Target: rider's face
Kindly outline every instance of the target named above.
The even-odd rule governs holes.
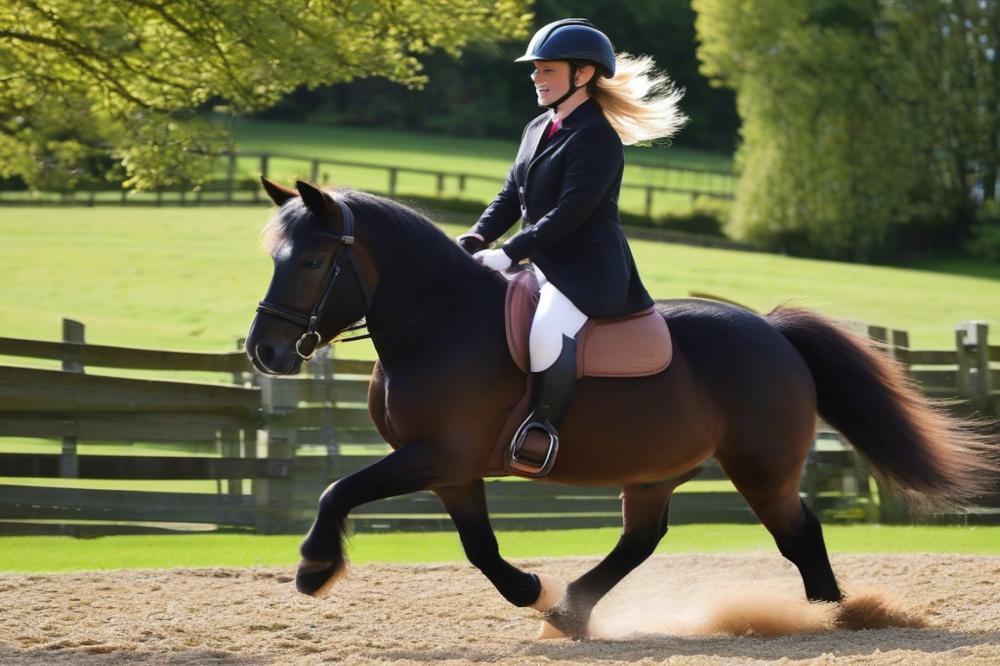
[[[569,90],[569,63],[562,61],[534,61],[534,70],[531,75],[536,91],[538,105],[544,106],[557,100]]]

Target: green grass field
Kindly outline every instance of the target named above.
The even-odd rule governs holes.
[[[430,134],[360,128],[238,120],[234,126],[234,138],[241,152],[267,152],[351,162],[486,176],[499,181],[468,180],[461,192],[457,178],[445,178],[444,195],[489,201],[496,195],[517,151],[519,135],[503,140],[439,136]],[[634,185],[720,187],[720,177],[667,173],[662,169],[667,166],[728,171],[732,169],[731,156],[681,148],[658,146],[626,148],[626,167],[624,183]],[[318,178],[322,183],[341,184],[377,192],[388,192],[388,175],[384,169],[323,165]],[[310,178],[311,166],[305,161],[272,158],[267,172],[274,178],[290,182],[297,178]],[[434,176],[400,172],[397,183],[398,193],[432,195],[438,184]],[[691,195],[679,193],[656,193],[653,202],[654,215],[691,208]],[[645,191],[624,188],[619,201],[623,210],[643,212],[645,208]],[[237,170],[241,176],[253,179],[261,172],[258,159],[245,158],[238,161]]]
[[[96,343],[185,350],[223,351],[234,349],[236,339],[246,332],[271,276],[271,262],[259,245],[259,231],[271,213],[264,208],[1,208],[0,237],[5,250],[0,255],[0,336],[58,340],[63,316],[78,319],[87,324],[87,340]],[[996,324],[1000,302],[1000,266],[966,261],[927,263],[904,268],[857,265],[635,240],[631,242],[642,278],[654,298],[682,297],[693,291],[713,293],[765,311],[788,299],[828,314],[910,331],[914,348],[954,348],[954,326],[963,320],[982,319]],[[337,354],[346,358],[374,358],[373,348],[364,340],[337,348]],[[471,215],[467,223],[442,225],[454,237],[474,221]]]
[[[505,176],[517,151],[519,136],[511,136],[509,140],[455,137],[377,129],[253,121],[240,119],[233,125],[233,135],[239,150],[250,152],[271,152],[364,163],[460,172],[489,176]],[[732,158],[727,155],[674,147],[631,147],[626,147],[626,160],[629,164],[660,167],[670,166],[724,170],[732,169]],[[641,178],[641,171],[637,170],[633,177]]]
[[[299,536],[228,535],[122,536],[80,540],[67,537],[0,537],[0,573],[93,570],[101,569],[242,566],[293,566],[298,559]],[[1000,527],[905,527],[869,525],[845,526],[824,526],[826,541],[831,553],[901,553],[914,552],[1000,555]],[[359,534],[352,539],[348,554],[355,565],[373,562],[404,562],[408,563],[465,561],[456,532],[431,533]],[[620,530],[610,528],[554,531],[514,531],[497,533],[501,550],[506,558],[525,558],[606,555],[615,544]],[[780,558],[768,533],[759,525],[716,525],[675,525],[657,549],[657,553],[720,552],[772,552]]]

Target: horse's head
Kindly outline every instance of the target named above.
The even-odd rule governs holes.
[[[264,373],[283,375],[298,373],[302,363],[352,324],[366,316],[377,282],[377,275],[371,253],[365,248],[365,232],[357,226],[353,210],[330,194],[306,182],[298,181],[294,191],[262,178],[264,189],[280,209],[265,229],[265,242],[273,258],[274,270],[270,285],[259,306],[247,337],[246,350],[255,367]]]

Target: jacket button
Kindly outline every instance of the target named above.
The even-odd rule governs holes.
[[[524,187],[523,185],[518,187],[518,191],[523,194],[524,192]]]

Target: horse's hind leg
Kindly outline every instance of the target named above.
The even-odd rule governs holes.
[[[802,578],[807,598],[811,601],[840,602],[842,595],[832,570],[819,521],[813,513],[800,499],[798,491],[799,471],[789,472],[790,477],[777,484],[765,474],[758,476],[748,469],[720,460],[737,489],[744,497],[755,514],[773,537],[781,554],[796,566]]]
[[[547,621],[564,634],[578,639],[586,636],[587,625],[594,606],[621,580],[650,556],[667,530],[669,500],[676,487],[697,473],[700,469],[682,477],[650,484],[632,485],[623,487],[623,532],[613,551],[595,567],[567,586],[566,593],[556,606],[546,614]]]

